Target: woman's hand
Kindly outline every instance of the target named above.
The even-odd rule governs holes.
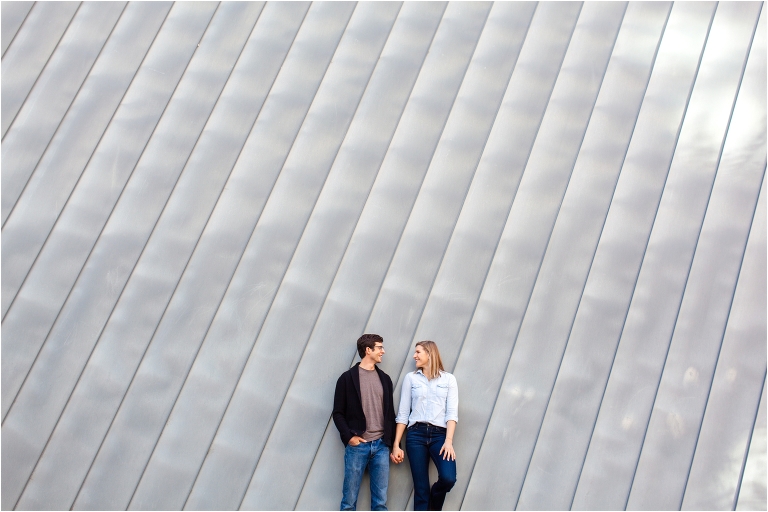
[[[355,447],[359,445],[361,443],[365,443],[368,441],[365,441],[362,437],[358,436],[353,436],[349,441],[348,445]]]
[[[444,460],[448,460],[452,461],[455,460],[455,453],[454,449],[452,445],[452,440],[447,438],[444,443],[440,450],[440,455],[442,455]]]
[[[398,446],[395,446],[393,449],[391,455],[390,453],[390,458],[393,463],[398,464],[402,463],[404,459],[404,453],[402,449]]]

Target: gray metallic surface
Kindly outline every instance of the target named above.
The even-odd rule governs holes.
[[[316,5],[308,13],[272,90],[277,101],[267,101],[234,170],[225,193],[232,202],[228,207],[215,210],[188,266],[174,298],[169,305],[135,381],[129,399],[141,399],[142,394],[135,391],[136,387],[150,385],[156,379],[168,378],[164,373],[155,373],[153,369],[158,363],[190,365],[203,339],[243,250],[271,190],[280,167],[283,163],[330,61],[354,6],[340,4],[334,7]],[[140,403],[126,402],[121,413],[127,419],[136,410],[155,423],[147,425],[158,436],[184,381],[175,380],[173,395],[167,395],[150,409]],[[329,28],[321,45],[314,44],[324,24]],[[112,443],[126,442],[123,437],[131,431],[118,430]],[[228,258],[221,258],[221,245],[233,248]],[[217,293],[208,295],[195,293],[199,287],[207,287]],[[182,500],[175,506],[181,506],[188,492],[188,487],[180,495],[172,498]],[[304,13],[294,12],[292,16],[299,24]],[[152,451],[147,451],[143,456],[141,471]],[[297,87],[297,80],[300,76],[307,87]],[[181,317],[184,328],[179,331],[176,326]],[[191,311],[197,312],[197,318],[187,319]],[[259,161],[254,155],[270,156]],[[187,486],[192,483],[188,474],[185,478]],[[196,340],[192,346],[188,339]]]
[[[625,495],[611,496],[613,464],[621,462],[621,456],[611,457],[612,451],[593,451],[590,443],[621,332],[664,184],[713,11],[713,4],[674,4],[661,42],[645,96],[569,339],[568,349],[561,364],[562,383],[558,382],[553,391],[553,411],[562,415],[577,396],[583,405],[571,429],[572,454],[569,456],[569,486],[577,486],[572,508],[623,507]],[[605,434],[619,439],[623,434],[617,427],[622,419],[612,421]],[[590,458],[602,453],[604,466],[589,467]],[[633,424],[628,420],[619,428],[626,430]]]
[[[421,189],[391,265],[384,286],[395,272],[403,273],[405,269],[397,267],[401,251],[411,252],[420,244],[422,265],[405,271],[423,273],[427,268],[427,257],[438,258],[442,255],[447,235],[452,228],[458,213],[455,209],[456,201],[446,200],[451,197],[463,197],[482,150],[517,58],[517,51],[499,52],[499,47],[517,49],[521,45],[528,27],[528,22],[535,8],[535,4],[496,4],[488,15],[483,33],[478,42],[443,132],[441,144],[437,148]],[[321,352],[320,340],[333,336],[328,320],[335,314],[332,307],[324,310],[313,335],[313,343],[304,354],[305,359],[297,374],[300,386],[293,385],[288,399],[295,411],[311,396],[315,400],[321,398],[320,391],[327,397],[332,397],[335,380],[332,374],[344,369],[340,362],[328,369],[326,390],[310,390],[316,374],[309,362],[317,358],[327,356]],[[285,448],[293,437],[303,430],[300,425],[290,425],[288,417],[281,414],[273,430],[273,437]],[[352,293],[356,283],[347,277],[350,267],[345,266],[337,277],[333,292],[335,296]],[[315,507],[339,506],[317,495],[317,489],[309,489],[305,488],[301,499]],[[389,494],[393,507],[403,507],[408,498],[409,486],[404,486]],[[263,455],[260,467],[263,472],[278,459],[279,450],[268,444],[267,450],[272,462],[265,463]],[[348,364],[351,353],[340,345],[332,356]],[[359,500],[360,507],[370,506],[369,496],[362,494]],[[446,13],[445,23],[457,14],[450,8]],[[398,343],[388,343],[387,350],[391,352],[398,349]],[[417,274],[413,279],[407,278],[415,289],[419,279]],[[464,130],[472,130],[469,136],[457,136]],[[311,459],[307,458],[303,471],[308,471]],[[427,275],[428,281],[419,287],[428,286],[433,276]],[[435,179],[438,175],[447,178],[439,183]],[[389,359],[383,366],[389,368],[393,359]],[[369,309],[373,304],[370,298],[366,300]],[[333,428],[329,435],[338,438]],[[403,306],[413,307],[408,300]],[[438,38],[432,47],[437,50]],[[322,454],[314,459],[322,461]],[[420,309],[424,304],[414,306]],[[297,394],[292,393],[296,386]]]
[[[293,508],[299,498],[303,481],[292,477],[296,474],[307,475],[327,423],[327,416],[316,407],[307,408],[305,404],[322,403],[333,391],[334,378],[316,379],[317,366],[307,361],[322,361],[324,375],[332,375],[338,367],[342,371],[349,364],[350,355],[343,345],[336,344],[329,350],[327,326],[339,321],[341,313],[336,300],[326,301],[326,295],[337,296],[340,288],[348,290],[363,284],[358,279],[354,284],[349,281],[351,273],[338,269],[351,238],[362,226],[360,216],[367,199],[377,194],[370,192],[375,180],[391,169],[387,164],[381,167],[418,75],[446,5],[445,4],[405,4],[402,8],[355,118],[307,227],[306,234],[297,249],[275,302],[286,301],[286,297],[302,297],[308,314],[300,319],[270,314],[260,335],[259,357],[264,358],[264,344],[274,344],[280,335],[275,326],[288,330],[287,323],[295,324],[289,329],[308,340],[304,352],[292,355],[297,366],[289,391],[273,424],[266,424],[264,435],[268,435],[242,506],[264,508]],[[294,423],[292,419],[297,410],[312,418],[311,425]],[[319,293],[312,296],[293,283],[312,282]],[[294,436],[302,436],[308,448],[295,449]],[[285,491],[278,495],[268,490],[279,484]],[[372,132],[379,134],[374,140]],[[325,256],[318,261],[316,255]],[[342,291],[342,297],[350,295]]]
[[[547,351],[554,351],[552,364],[560,365],[571,330],[620,172],[635,128],[642,99],[647,90],[648,82],[662,33],[672,4],[658,3],[648,4],[630,3],[623,20],[621,32],[614,48],[589,126],[553,231],[515,348],[516,353],[527,344],[527,351],[539,351],[538,356],[528,355],[526,359],[544,358]],[[527,464],[525,479],[518,504],[523,510],[537,505],[555,509],[569,509],[575,487],[573,460],[565,456],[572,448],[572,438],[565,433],[573,426],[571,411],[566,411],[560,419],[555,414],[559,407],[568,407],[581,396],[572,394],[562,404],[552,394],[552,381],[537,384],[541,394],[549,400],[544,418],[539,408],[529,435],[536,435],[536,447]],[[515,383],[521,389],[533,387],[535,373],[522,368],[516,373],[527,381]],[[563,313],[560,322],[551,320],[550,310],[553,306]],[[520,409],[531,407],[536,402],[534,398]],[[558,368],[557,380],[564,376]],[[536,340],[551,340],[540,344]]]
[[[485,4],[459,5],[446,12],[432,43],[430,54],[436,56],[424,62],[419,82],[415,84],[409,103],[400,120],[399,128],[393,139],[368,200],[368,207],[376,205],[373,211],[363,212],[357,229],[367,224],[369,215],[373,214],[378,222],[387,223],[376,230],[379,237],[388,236],[387,245],[361,246],[368,257],[356,263],[366,265],[369,271],[385,268],[411,207],[412,202],[438,140],[450,108],[475,46],[490,5]],[[253,474],[256,460],[234,467],[222,457],[222,453],[231,453],[247,443],[252,449],[237,457],[228,457],[229,461],[246,460],[250,451],[259,452],[262,439],[253,437],[251,423],[259,418],[252,416],[258,409],[248,408],[251,401],[269,397],[271,386],[257,377],[255,372],[264,357],[257,344],[243,372],[239,388],[235,391],[212,445],[212,453],[205,462],[197,486],[205,476],[204,484],[215,474],[244,471]],[[381,273],[369,289],[375,295],[380,285]],[[301,353],[281,354],[287,364],[291,357],[299,357]],[[352,354],[344,356],[342,369],[348,366]],[[453,59],[437,59],[441,55],[452,55]],[[349,246],[360,246],[353,238]],[[332,387],[336,381],[333,377],[329,383]],[[241,422],[244,417],[250,418],[249,422]],[[368,283],[357,282],[360,288]],[[274,328],[265,323],[264,329]],[[394,185],[401,190],[391,190]],[[300,251],[293,258],[301,257]]]
[[[629,308],[581,478],[599,471],[605,476],[601,485],[610,487],[611,500],[604,505],[615,507],[646,506],[632,501],[631,489],[643,481],[634,482],[636,471],[642,470],[637,461],[641,454],[654,401],[701,227],[749,44],[750,37],[737,38],[736,33],[753,30],[758,12],[739,18],[740,25],[730,22],[729,9],[745,7],[737,4],[720,4],[714,16],[673,158],[653,224]],[[662,493],[649,496],[647,492],[638,495],[650,500],[665,500],[670,498]],[[730,65],[735,71],[725,79],[717,70]],[[627,431],[620,439],[616,438],[615,425],[622,425]],[[734,46],[726,45],[722,38],[727,38]],[[591,484],[592,493],[599,495]]]
[[[4,225],[6,220],[39,160],[88,74],[111,34],[126,5],[122,2],[113,2],[106,8],[94,3],[86,3],[80,10],[26,100],[14,121],[14,129],[3,141],[3,196],[2,221]]]
[[[6,262],[2,270],[5,312],[13,299],[50,231],[115,113],[170,8],[170,3],[145,4],[135,3],[128,6],[73,103],[68,107],[66,115],[56,128],[56,133],[43,146],[35,130],[46,125],[31,118],[27,124],[30,132],[35,131],[35,137],[28,145],[16,138],[15,133],[23,124],[19,122],[6,139],[2,149],[8,157],[3,157],[3,215],[4,220],[3,233]],[[21,187],[27,187],[18,204],[13,191],[21,192]],[[13,205],[21,212],[15,216],[9,214]]]
[[[703,221],[698,215],[692,224],[700,230],[679,310],[634,479],[628,506],[640,508],[680,508],[687,479],[686,470],[690,467],[722,340],[741,261],[749,232],[746,227],[753,215],[765,163],[758,155],[766,154],[760,130],[748,130],[755,135],[745,137],[739,125],[744,119],[733,112]],[[734,45],[720,43],[716,46],[729,58],[734,68],[729,74],[738,75],[738,67],[743,66],[743,48],[751,43],[750,18],[759,12],[760,4],[720,4],[709,37],[710,42],[717,41],[720,17],[729,15],[733,30],[726,38]],[[758,42],[749,60],[755,63],[745,79],[760,80],[764,75],[765,57]],[[724,61],[710,67],[706,50],[697,81],[704,84],[708,73],[719,74],[729,65]],[[677,190],[693,192],[698,184],[692,179],[680,184],[670,175],[664,192],[672,194]],[[646,255],[646,263],[653,247],[655,232],[660,229],[669,205],[663,197]],[[742,109],[755,109],[757,98],[750,97],[748,83],[739,94]],[[694,163],[697,180],[709,178],[701,161]],[[675,224],[680,225],[687,208],[675,204]],[[729,187],[729,180],[740,180],[745,191],[742,195]],[[710,115],[717,113],[715,101],[709,103]],[[674,233],[666,236],[682,241],[683,233]],[[694,89],[688,114],[698,98]],[[723,91],[717,95],[726,99],[728,92]],[[683,253],[679,245],[673,250]],[[700,148],[698,158],[705,152]],[[753,91],[764,89],[758,85]],[[760,385],[753,382],[753,389]],[[742,34],[741,42],[736,34]]]
[[[767,498],[766,487],[766,388],[764,384],[759,408],[756,415],[748,453],[740,484],[736,510],[752,510],[763,509]]]
[[[357,359],[353,341],[364,331],[383,334],[387,353],[381,366],[396,382],[396,404],[415,341],[434,338],[459,384],[461,398],[457,431],[458,482],[447,498],[445,509],[685,508],[766,509],[766,19],[760,2],[498,3],[283,3],[1,2],[2,50],[2,509],[336,509],[341,495],[344,450],[329,416],[336,377]],[[390,470],[389,509],[413,508],[412,481],[407,462]],[[370,507],[367,475],[358,499],[358,509]]]
[[[562,271],[562,259],[555,254],[572,250],[565,241],[559,250],[552,245],[557,243],[557,233],[552,232],[577,157],[589,156],[603,128],[593,108],[605,76],[607,64],[625,13],[626,4],[614,4],[614,10],[594,10],[594,4],[585,4],[579,19],[535,144],[521,181],[481,297],[476,314],[497,308],[493,303],[501,304],[512,314],[495,320],[514,344],[509,367],[527,366],[532,371],[528,357],[537,357],[530,350],[541,349],[541,372],[522,370],[515,375],[518,382],[505,378],[500,393],[509,398],[502,401],[497,399],[489,421],[489,410],[483,414],[487,427],[487,435],[502,436],[503,442],[514,447],[517,457],[500,459],[492,444],[483,444],[476,459],[463,506],[475,508],[514,507],[519,498],[527,463],[536,435],[537,416],[542,413],[550,384],[546,383],[556,368],[558,355],[557,342],[554,332],[544,333],[545,339],[539,340],[527,334],[527,320],[536,316],[536,294],[541,287],[536,275],[547,271],[546,262],[540,268],[539,263],[544,253],[561,261],[555,264]],[[510,482],[501,493],[488,493],[488,489],[499,485],[506,474]],[[512,289],[508,268],[519,268],[521,272]],[[557,276],[548,276],[540,282],[559,286]],[[500,383],[504,369],[498,365],[493,379]],[[536,204],[541,205],[533,218],[527,212]],[[588,121],[597,134],[585,132]],[[504,363],[511,346],[498,358]],[[508,416],[512,417],[513,430],[509,429]],[[548,319],[548,327],[557,327]]]
[[[65,481],[77,479],[72,475],[62,475],[54,469],[65,463],[83,478],[130,382],[132,376],[210,213],[260,109],[306,11],[307,4],[277,4],[262,13],[202,134],[171,199],[121,299],[110,319],[58,426],[36,471],[33,482],[41,484],[37,493],[51,496],[47,486],[55,484],[64,486]],[[92,400],[99,400],[105,405],[97,421],[89,407]],[[192,200],[197,204],[193,218],[183,205]],[[66,484],[69,500],[73,500],[78,487]],[[88,417],[89,435],[83,436],[82,423]],[[78,446],[76,440],[83,437],[90,439],[87,446]],[[258,14],[257,10],[247,13],[251,19]],[[121,361],[117,368],[107,361]],[[124,321],[138,318],[142,321]]]
[[[20,1],[16,2],[3,2],[0,8],[0,21],[2,25],[0,28],[1,53],[4,54],[34,4],[32,1]]]
[[[132,267],[112,258],[113,254],[123,255],[124,248],[107,241],[113,229],[104,229],[123,190],[158,123],[215,9],[215,4],[175,4],[154,44],[153,49],[144,59],[142,66],[101,138],[71,196],[54,202],[54,206],[38,210],[46,219],[18,236],[26,235],[22,254],[27,268],[35,262],[20,291],[13,300],[13,307],[3,320],[5,340],[3,344],[2,403],[4,418],[41,345],[49,335],[56,337],[56,331],[50,331],[58,317],[58,329],[71,329],[89,326],[94,337],[102,326],[83,322],[86,304],[107,310],[102,314],[108,314],[111,307],[102,301],[93,287],[87,294],[71,293],[76,280],[81,283],[79,289],[97,286],[106,293],[119,296],[118,283],[126,280]],[[141,171],[134,182],[136,200],[141,201],[147,182]],[[126,229],[134,226],[139,213],[123,207]],[[166,147],[156,144],[157,157],[164,155]],[[104,255],[101,246],[112,253]],[[166,130],[174,132],[175,128],[169,125]],[[65,205],[57,218],[57,210]],[[13,253],[8,262],[14,264]],[[151,173],[151,165],[144,174]],[[55,229],[48,233],[55,221]]]
[[[231,71],[227,58],[235,60],[253,24],[240,31],[228,26],[242,14],[231,7],[220,11],[200,46],[209,41],[215,43],[196,53],[165,112],[127,185],[101,234],[101,242],[97,244],[48,338],[22,388],[17,407],[11,415],[6,417],[6,424],[10,426],[29,414],[36,415],[36,423],[43,428],[55,420],[70,394],[79,373],[64,370],[83,367],[123,285],[141,251],[194,144],[215,100]],[[216,4],[196,4],[196,20],[201,33],[216,8]],[[52,375],[62,372],[54,389],[46,385],[44,375]],[[96,276],[114,269],[125,269],[104,282]],[[3,436],[13,452],[22,447],[12,436]],[[190,51],[197,46],[194,38],[176,38],[177,43],[186,42]],[[103,285],[91,289],[92,293],[79,294],[76,290],[93,285],[94,281]],[[30,408],[29,404],[41,401],[47,403],[44,408]],[[25,448],[32,444],[30,433],[26,432]],[[158,172],[158,166],[165,166],[166,172]],[[218,43],[223,38],[229,45]],[[184,129],[174,126],[181,122]],[[69,350],[61,350],[62,346],[69,346]],[[35,439],[34,444],[44,441]]]
[[[281,230],[274,230],[276,207],[285,208],[285,201],[267,203],[244,256],[252,258],[253,265],[243,266],[235,273],[222,307],[238,297],[240,305],[255,313],[261,304],[265,315],[270,302],[262,297],[253,303],[245,296],[232,293],[242,283],[278,281],[284,270],[282,262],[265,260],[261,246],[282,243],[290,249],[296,242],[290,240],[292,222],[294,233],[300,234],[314,202],[315,213],[325,204],[323,196],[315,203],[320,187],[327,191],[340,180],[345,181],[348,176],[332,174],[325,178],[347,130],[373,70],[400,8],[400,3],[387,4],[362,4],[357,6],[333,55],[333,62],[326,71],[322,86],[317,93],[279,179],[272,192],[289,201],[304,197],[304,211],[298,207],[293,210],[296,217],[291,223],[286,222]],[[231,327],[218,316],[213,322],[174,408],[172,415],[154,452],[142,481],[165,481],[180,473],[184,494],[180,494],[173,506],[180,509],[186,500],[232,393],[258,329],[250,329],[241,324],[238,330],[246,332],[239,354],[233,350],[222,351],[222,343],[238,338],[236,331],[222,328]],[[238,485],[238,490],[224,494],[241,499],[250,476],[257,452],[251,452],[241,463],[248,467],[232,485]],[[230,380],[211,387],[209,368],[214,367],[234,360],[239,366],[225,376]],[[255,421],[248,432],[254,436],[264,436],[270,421]],[[200,414],[199,393],[208,393],[207,408],[204,421],[194,421]],[[140,485],[130,507],[142,508]],[[317,137],[317,126],[329,127],[323,137]],[[186,452],[188,459],[181,462],[176,455],[180,451]],[[152,503],[163,502],[152,496],[145,496],[145,501]],[[325,149],[305,142],[320,140]],[[278,266],[278,272],[267,273],[263,269]],[[303,251],[300,247],[295,249],[293,260]],[[167,494],[162,488],[155,488],[155,494]],[[240,501],[234,501],[227,508],[236,508]],[[336,94],[336,103],[328,101],[332,94]],[[354,148],[363,153],[365,148],[358,145]],[[268,404],[261,409],[267,417]],[[343,84],[337,79],[342,76],[347,79]],[[262,314],[253,316],[262,321]],[[293,175],[286,174],[289,167]],[[262,345],[270,342],[256,341]]]
[[[732,509],[737,499],[737,489],[751,488],[750,478],[740,484],[740,478],[754,424],[756,411],[764,385],[766,370],[766,347],[763,341],[765,328],[750,318],[745,326],[739,314],[750,300],[749,309],[756,312],[766,307],[764,246],[766,226],[765,187],[763,182],[760,199],[757,204],[748,245],[741,266],[741,270],[734,298],[735,313],[728,320],[711,388],[685,490],[681,509]],[[740,329],[749,329],[753,332],[739,336],[733,335]],[[731,418],[730,428],[726,428],[719,418]],[[763,497],[765,495],[765,478],[762,478]],[[752,490],[738,493],[742,497],[749,494]],[[737,175],[736,168],[731,168],[732,176]],[[764,71],[758,80],[766,80]],[[750,298],[744,296],[754,289]],[[737,386],[740,392],[732,392]],[[762,96],[756,101],[765,101]],[[759,63],[765,64],[764,57]]]
[[[40,76],[80,7],[81,2],[39,2],[34,5],[25,19],[24,30],[16,34],[13,46],[3,53],[1,68],[3,78],[1,87],[2,95],[0,102],[0,121],[3,139],[30,91]]]

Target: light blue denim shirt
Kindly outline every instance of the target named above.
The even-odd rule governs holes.
[[[456,379],[452,374],[442,371],[438,377],[430,380],[419,370],[406,374],[403,383],[396,423],[405,424],[409,427],[417,422],[424,422],[443,427],[447,427],[447,421],[452,420],[458,422],[458,388]]]

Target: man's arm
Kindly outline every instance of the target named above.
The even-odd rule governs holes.
[[[334,398],[334,405],[332,415],[334,423],[340,434],[343,444],[347,445],[353,436],[350,430],[345,417],[346,405],[346,387],[344,381],[344,374],[337,381]]]

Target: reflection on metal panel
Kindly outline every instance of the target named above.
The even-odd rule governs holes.
[[[14,128],[3,141],[2,206],[2,220],[4,224],[40,158],[69,108],[104,47],[125,7],[125,3],[115,1],[107,9],[90,2],[83,6],[46,66],[14,121]]]
[[[2,96],[0,111],[3,139],[31,89],[37,81],[80,7],[81,2],[36,2],[25,19],[24,28],[15,35],[14,42],[2,56]]]
[[[577,458],[581,456],[583,461],[576,477],[577,485],[572,508],[623,508],[628,494],[628,482],[621,487],[615,483],[626,467],[634,468],[632,457],[621,449],[621,443],[642,432],[636,424],[642,421],[622,412],[624,407],[631,407],[636,389],[632,386],[634,358],[628,357],[629,372],[625,375],[612,371],[617,347],[624,348],[619,342],[646,247],[672,158],[698,64],[714,10],[713,4],[675,3],[663,35],[646,93],[605,223],[570,336],[568,355],[560,366],[571,379],[587,371],[588,378],[579,378],[583,391],[579,398],[591,413],[578,428]],[[605,388],[610,375],[610,380],[625,379],[629,387],[621,390],[612,408],[601,407],[610,396],[611,387]],[[610,420],[600,421],[605,414],[613,415]]]
[[[764,384],[762,395],[753,430],[745,467],[741,479],[736,510],[764,510],[767,496],[766,489],[766,450],[767,446],[766,439],[766,388]]]
[[[0,21],[2,24],[0,31],[2,54],[4,54],[20,27],[23,23],[34,3],[31,1],[20,1],[16,2],[3,2],[0,6]]]
[[[753,214],[764,161],[746,163],[749,155],[766,152],[764,147],[753,138],[745,138],[738,141],[726,139],[704,217],[697,215],[693,224],[699,232],[683,295],[635,475],[629,502],[630,507],[667,509],[680,508],[687,479],[686,472],[690,466],[714,371],[729,310],[748,233],[746,226]],[[723,54],[729,55],[729,60],[710,67],[706,52],[696,81],[703,84],[708,79],[707,73],[717,73],[722,84],[726,82],[719,73],[729,64],[733,66],[729,75],[739,75],[738,68],[744,66],[744,48],[748,48],[753,34],[749,19],[759,13],[759,4],[723,4],[719,6],[709,39],[710,43],[718,40],[721,16],[727,16],[733,32],[718,46]],[[728,179],[734,179],[735,169],[727,164],[735,159],[744,162],[738,172],[738,178],[751,193],[742,195],[728,187]],[[689,208],[675,204],[675,224],[682,225]],[[739,119],[731,115],[729,136],[739,137]],[[663,197],[654,231],[661,226],[668,205]],[[671,174],[664,193],[675,191],[678,184]],[[696,162],[697,180],[707,175],[706,167]],[[692,191],[698,184],[689,179],[682,190]],[[679,243],[685,238],[683,231],[673,235]],[[761,51],[756,51],[752,57],[765,61]],[[713,100],[710,104],[710,112],[715,112],[717,105]],[[647,254],[653,249],[653,233]],[[721,91],[719,96],[727,97],[729,91]],[[743,99],[747,104],[751,98],[745,93]],[[678,254],[685,251],[679,246],[674,249]],[[697,98],[694,90],[692,107]],[[765,140],[759,133],[756,140]],[[744,156],[735,156],[740,151]]]
[[[671,8],[670,3],[630,3],[623,20],[619,38],[616,42],[585,138],[582,144],[542,265],[517,342],[530,344],[542,339],[549,339],[550,347],[556,349],[554,363],[562,354],[556,387],[552,391],[545,418],[533,423],[533,433],[539,425],[535,449],[529,462],[518,506],[522,508],[541,507],[557,509],[569,509],[583,455],[583,446],[578,450],[577,436],[578,428],[591,423],[588,418],[597,408],[584,399],[583,390],[576,386],[567,371],[570,353],[564,354],[563,348],[570,334],[604,224],[637,120],[663,30]],[[552,313],[553,309],[560,312],[555,318]],[[554,386],[551,379],[545,386]],[[581,400],[581,407],[572,407]]]
[[[46,338],[66,340],[73,336],[80,341],[85,327],[91,336],[97,336],[101,326],[98,322],[84,321],[90,315],[89,308],[100,308],[101,315],[108,315],[111,304],[102,300],[100,292],[117,298],[133,267],[125,245],[115,238],[113,226],[129,228],[126,235],[134,235],[146,210],[133,211],[123,206],[122,219],[113,212],[127,182],[138,168],[132,187],[136,192],[135,199],[146,204],[150,199],[144,197],[144,191],[157,191],[148,187],[150,177],[161,180],[165,174],[155,172],[152,166],[136,166],[160,119],[215,9],[215,3],[185,4],[175,4],[137,74],[94,151],[87,147],[77,148],[90,154],[85,159],[87,165],[71,194],[36,211],[45,220],[18,235],[22,241],[20,254],[9,255],[10,264],[23,257],[21,264],[30,271],[3,321],[4,332],[12,335],[3,343],[2,404],[4,417]],[[144,219],[144,229],[151,229],[155,219]],[[166,148],[155,142],[158,156],[163,156]],[[88,288],[88,293],[71,293],[75,289]],[[167,129],[168,134],[177,131],[171,124]]]
[[[755,413],[766,373],[765,325],[754,320],[766,306],[765,246],[766,216],[765,182],[754,215],[750,237],[741,267],[741,272],[731,308],[733,313],[729,318],[700,431],[681,509],[689,510],[710,508],[725,509],[733,507],[740,484],[741,473],[751,432],[755,443],[759,443],[760,433],[754,434]],[[741,495],[746,496],[759,489],[761,484],[765,496],[765,464],[763,463],[762,478],[754,482],[749,474],[746,485],[740,486],[747,491]],[[755,456],[760,458],[759,449]],[[764,72],[760,79],[765,80]]]
[[[615,2],[609,9],[588,2],[582,9],[512,207],[483,292],[498,282],[497,289],[503,292],[506,317],[500,322],[515,344],[507,364],[494,378],[501,379],[499,396],[491,411],[486,412],[486,439],[490,436],[509,445],[517,456],[512,459],[484,442],[480,448],[468,486],[464,506],[481,509],[516,506],[527,468],[551,385],[548,381],[554,380],[564,339],[556,336],[557,323],[551,319],[546,322],[554,328],[541,339],[527,332],[537,324],[536,300],[543,284],[550,282],[557,288],[558,280],[542,263],[542,257],[557,254],[553,230],[576,161],[582,149],[587,156],[596,137],[589,132],[603,129],[594,109],[627,5]],[[514,282],[507,279],[511,269],[517,269]],[[488,489],[502,486],[504,491],[489,493]]]
[[[382,333],[387,351],[381,366],[396,381],[396,404],[415,341],[433,338],[459,382],[458,479],[445,509],[685,508],[766,509],[765,414],[766,18],[762,2],[496,3],[209,2],[195,3],[2,2],[2,509],[336,509],[340,501],[344,451],[330,417],[335,379],[356,359],[355,340],[363,331]],[[407,463],[390,467],[389,509],[413,508],[412,480]],[[357,508],[370,507],[370,492],[363,488]]]

